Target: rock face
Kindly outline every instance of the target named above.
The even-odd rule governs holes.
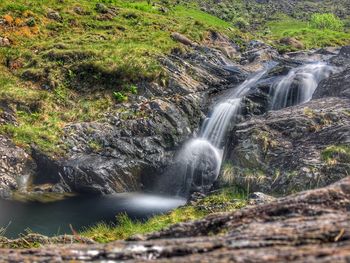
[[[350,100],[337,98],[327,98],[325,99],[315,100],[305,104],[267,113],[265,116],[254,117],[247,121],[236,126],[226,153],[226,162],[232,163],[230,178],[234,183],[252,191],[259,191],[273,193],[284,194],[327,185],[344,177],[350,172],[349,156],[347,151],[350,147]],[[339,149],[344,149],[344,154],[340,154]]]
[[[343,47],[340,51],[338,56],[334,57],[332,60],[333,63],[341,67],[338,73],[334,75],[320,83],[313,97],[315,99],[327,97],[343,97],[350,98],[350,46],[346,46],[348,47]]]
[[[202,220],[175,225],[167,229],[144,237],[145,241],[116,242],[105,245],[87,245],[51,246],[38,249],[16,250],[0,250],[0,261],[23,262],[104,261],[143,262],[147,260],[163,262],[303,262],[348,262],[350,255],[350,215],[349,211],[350,201],[350,178],[348,177],[330,187],[304,192],[270,202],[266,204],[251,207],[232,213],[212,215]]]
[[[22,149],[16,146],[8,139],[0,135],[0,194],[0,198],[10,198],[12,190],[19,190],[26,187],[26,185],[30,178],[35,172],[35,163],[26,152]]]
[[[301,105],[270,112],[261,116],[255,116],[235,127],[225,154],[225,162],[227,166],[223,168],[222,182],[237,184],[250,191],[261,191],[267,193],[284,194],[327,185],[348,175],[350,171],[349,161],[350,157],[350,92],[348,84],[350,80],[350,59],[348,47],[343,47],[337,56],[331,58],[326,56],[333,54],[325,51],[319,51],[312,55],[321,55],[332,63],[339,67],[338,72],[321,82],[317,88],[312,101]],[[266,93],[274,79],[284,72],[283,68],[289,69],[291,65],[288,61],[281,61],[279,65],[269,72],[266,82],[259,85],[254,93],[247,97],[260,105],[268,104],[269,99]],[[298,60],[308,60],[311,56],[307,56],[294,52],[291,56]],[[267,111],[264,106],[262,112]]]

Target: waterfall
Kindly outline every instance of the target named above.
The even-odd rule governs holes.
[[[329,65],[323,62],[317,62],[319,63],[308,64],[300,66],[292,70],[272,87],[271,96],[272,97],[271,110],[276,110],[291,106],[296,105],[310,101],[319,83],[324,79],[328,78],[336,69],[336,68]]]
[[[231,125],[235,124],[235,118],[239,115],[243,97],[248,94],[250,90],[266,73],[269,69],[265,69],[249,78],[221,100],[215,106],[211,116],[204,121],[199,137],[188,142],[177,155],[176,163],[180,164],[177,168],[177,172],[181,177],[182,184],[179,195],[187,194],[191,190],[199,190],[211,185],[217,178],[220,171],[226,135]]]
[[[244,97],[248,95],[257,84],[276,63],[271,63],[266,69],[259,72],[250,77],[239,86],[226,93],[224,97],[213,107],[213,111],[204,122],[202,126],[198,137],[191,140],[183,146],[176,156],[173,171],[170,176],[178,180],[171,180],[172,183],[171,188],[176,189],[178,195],[186,196],[192,191],[204,191],[211,187],[219,175],[228,131],[237,121],[237,117],[240,115]],[[338,69],[322,62],[307,64],[291,69],[289,73],[276,81],[270,89],[270,95],[272,99],[270,109],[275,110],[306,102],[310,100],[318,85],[322,80],[327,78]]]

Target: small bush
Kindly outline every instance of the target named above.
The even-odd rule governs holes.
[[[338,31],[342,31],[344,27],[344,23],[336,16],[334,14],[328,13],[322,14],[316,13],[311,16],[310,25],[312,27],[318,29],[328,29]]]
[[[113,92],[114,97],[116,100],[116,101],[120,103],[125,102],[128,100],[128,96],[126,95],[122,92]]]
[[[133,85],[129,85],[131,86],[127,86],[125,89],[126,91],[131,93],[132,94],[136,95],[138,93],[138,89],[137,86]]]

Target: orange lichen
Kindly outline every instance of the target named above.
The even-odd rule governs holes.
[[[17,17],[14,21],[15,26],[21,26],[25,23],[24,22],[22,19],[18,18]]]
[[[7,14],[8,15],[4,15],[3,18],[6,22],[7,24],[12,25],[14,21],[14,19],[11,15]]]

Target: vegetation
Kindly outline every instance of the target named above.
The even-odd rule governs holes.
[[[333,145],[328,147],[322,151],[322,157],[325,162],[330,165],[334,165],[340,162],[343,163],[350,163],[350,146],[348,145]]]
[[[340,46],[350,44],[350,33],[345,31],[340,31],[339,28],[335,29],[331,27],[323,27],[316,26],[311,22],[294,19],[283,15],[274,18],[269,22],[267,24],[267,28],[264,33],[263,31],[261,36],[265,41],[270,43],[275,46],[281,51],[289,51],[298,49],[292,46],[287,46],[280,42],[281,39],[286,38],[293,38],[301,42],[306,49],[314,48],[318,48],[332,46]],[[316,15],[316,17],[323,16],[321,15]]]
[[[88,229],[80,234],[84,237],[91,238],[98,242],[104,243],[122,239],[126,239],[134,235],[141,234],[145,234],[161,230],[174,224],[178,223],[202,218],[209,214],[217,212],[227,212],[236,210],[246,205],[246,194],[242,191],[230,188],[226,188],[217,193],[204,198],[191,205],[187,205],[176,209],[167,214],[155,216],[144,222],[136,221],[131,220],[128,216],[124,214],[117,216],[117,225],[109,225],[105,223],[101,223]]]
[[[325,29],[338,31],[342,31],[344,27],[344,23],[337,17],[334,14],[330,13],[321,14],[315,13],[317,14],[313,14],[311,17],[310,23],[311,27],[318,29]]]
[[[180,46],[171,37],[171,32],[178,32],[186,35],[194,41],[201,41],[209,30],[221,31],[233,36],[229,23],[199,10],[180,6],[166,7],[162,4],[151,5],[144,1],[94,1],[82,0],[78,2],[70,0],[65,1],[47,0],[42,1],[28,0],[20,0],[16,2],[5,0],[0,3],[0,15],[5,21],[0,26],[0,36],[8,38],[12,46],[0,48],[0,69],[3,73],[0,77],[0,100],[14,104],[18,125],[9,123],[0,127],[0,132],[11,136],[18,145],[27,147],[34,144],[44,151],[51,154],[64,154],[65,146],[60,140],[63,127],[69,122],[100,120],[106,111],[119,110],[115,102],[121,103],[127,101],[130,96],[138,93],[135,83],[141,80],[162,81],[165,77],[157,58],[168,53],[174,48]]]

